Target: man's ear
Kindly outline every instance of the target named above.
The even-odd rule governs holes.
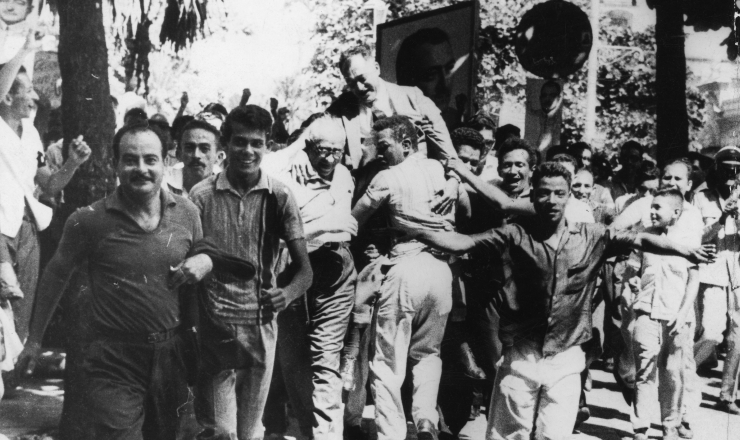
[[[1,101],[0,99],[0,104],[4,104],[7,106],[11,106],[13,102],[13,98],[11,94],[9,93],[5,95]]]
[[[404,151],[412,151],[412,145],[411,141],[407,138],[405,138],[401,143]]]
[[[380,74],[380,66],[378,62],[376,60],[374,63],[375,69],[378,74]]]

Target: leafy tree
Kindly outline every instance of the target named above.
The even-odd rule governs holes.
[[[600,56],[597,119],[597,128],[606,134],[607,147],[618,146],[632,138],[646,144],[654,144],[656,140],[655,126],[656,118],[656,48],[654,27],[639,33],[612,23],[605,18],[601,22],[600,40],[608,45],[636,47],[643,51],[644,58],[634,55],[623,56],[603,50]],[[504,101],[523,102],[525,98],[526,72],[521,68],[514,51],[515,28],[522,15],[541,0],[480,0],[481,29],[478,47],[478,80],[476,96],[479,107],[497,115]],[[317,52],[308,71],[310,90],[315,91],[312,97],[319,106],[328,104],[342,89],[344,84],[336,66],[341,51],[358,43],[368,41],[371,22],[368,12],[362,10],[363,0],[334,1],[330,0],[317,0],[313,6],[318,18],[315,36],[319,42]],[[585,117],[586,67],[566,79],[563,136],[569,141],[581,140]],[[458,3],[451,0],[389,1],[390,20]],[[689,87],[686,94],[691,140],[697,139],[704,117],[704,101],[697,89]],[[570,0],[586,12],[590,10],[590,0]],[[616,56],[620,57],[619,62],[609,62]]]

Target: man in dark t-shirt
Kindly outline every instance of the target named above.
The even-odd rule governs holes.
[[[28,342],[19,360],[19,368],[33,369],[33,362],[38,356],[43,333],[71,275],[76,267],[86,265],[91,291],[91,326],[94,334],[83,363],[84,386],[89,405],[89,429],[92,438],[121,439],[176,439],[178,423],[178,409],[187,402],[186,372],[182,359],[183,341],[179,325],[180,311],[178,288],[181,284],[198,282],[213,268],[210,258],[202,254],[185,259],[196,240],[203,236],[197,208],[189,201],[162,189],[164,146],[158,136],[145,124],[132,124],[121,129],[114,138],[113,151],[121,186],[111,195],[75,212],[67,221],[59,248],[47,267],[40,284]]]

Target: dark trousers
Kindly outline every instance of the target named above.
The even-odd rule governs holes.
[[[90,430],[94,439],[107,440],[176,440],[181,409],[188,400],[188,391],[186,383],[186,371],[182,356],[183,342],[180,336],[175,336],[166,341],[152,344],[123,342],[106,338],[96,339],[89,345],[81,368],[85,381],[86,395],[88,402]]]
[[[278,352],[286,388],[303,435],[313,435],[318,438],[341,435],[343,424],[343,410],[341,402],[342,383],[339,371],[341,353],[351,313],[354,305],[355,287],[357,275],[351,253],[345,246],[335,250],[320,248],[309,255],[314,275],[313,283],[304,297],[297,299],[285,310],[278,315]]]

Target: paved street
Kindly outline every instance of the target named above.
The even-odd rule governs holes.
[[[61,413],[63,384],[59,378],[30,380],[14,397],[4,399],[0,404],[0,433],[11,439],[30,434],[50,434],[53,438],[56,433],[56,427]],[[582,427],[580,432],[573,435],[572,440],[600,439],[605,440],[618,440],[625,436],[630,436],[632,431],[629,419],[629,408],[618,391],[611,375],[599,370],[592,370],[593,388],[587,395],[592,416]],[[712,377],[703,379],[703,401],[694,431],[696,440],[740,440],[740,416],[731,416],[711,409],[719,394],[721,364],[712,373]],[[466,426],[462,433],[461,437],[477,440],[483,440],[485,429],[485,419],[481,417]],[[651,438],[661,438],[657,400],[654,409],[653,426],[649,433]],[[367,407],[365,416],[371,416],[373,408]],[[414,435],[409,435],[409,439],[413,439]]]

